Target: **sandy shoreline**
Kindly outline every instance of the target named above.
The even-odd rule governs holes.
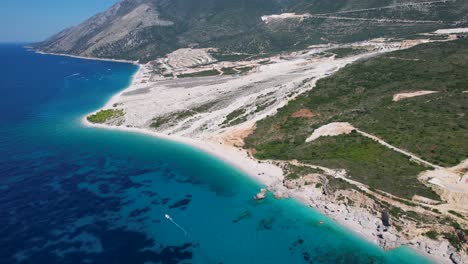
[[[263,162],[261,163],[249,157],[245,151],[238,150],[237,148],[230,146],[216,144],[215,142],[200,141],[184,137],[172,135],[170,136],[140,128],[130,127],[123,127],[89,123],[85,116],[80,120],[83,126],[110,130],[125,131],[125,132],[138,133],[177,143],[185,144],[196,149],[204,152],[217,158],[241,171],[260,184],[265,186],[270,192],[281,191],[288,197],[294,199],[308,207],[313,208],[339,225],[345,227],[348,231],[364,240],[378,246],[379,242],[376,238],[374,230],[367,229],[358,222],[348,219],[340,214],[333,214],[333,212],[325,210],[328,204],[322,204],[316,202],[322,206],[320,207],[311,203],[311,195],[305,191],[296,191],[286,190],[282,185],[283,173],[282,169],[275,165]],[[428,254],[422,249],[418,247],[407,245],[417,253],[437,263],[449,263],[448,259]],[[379,220],[378,216],[368,221]]]
[[[283,172],[280,167],[267,163],[260,163],[257,161],[250,158],[246,152],[235,148],[235,147],[217,143],[213,141],[202,141],[186,137],[174,135],[168,135],[142,128],[118,126],[114,126],[103,124],[97,124],[89,122],[86,117],[104,108],[111,107],[112,103],[117,98],[127,91],[134,89],[135,81],[140,75],[144,74],[144,65],[133,63],[139,67],[137,71],[133,75],[130,84],[122,90],[113,95],[104,105],[95,111],[84,115],[81,119],[81,124],[87,127],[91,127],[104,129],[115,130],[144,134],[158,138],[188,145],[194,148],[216,157],[240,170],[251,177],[259,183],[269,186],[275,183],[279,180],[282,180]],[[266,179],[264,175],[260,176],[261,173],[270,176]]]
[[[201,141],[189,138],[172,135],[167,135],[145,129],[133,127],[124,127],[90,123],[85,116],[80,119],[83,126],[110,130],[125,131],[125,132],[138,133],[177,143],[184,144],[213,156],[234,167],[253,179],[260,184],[268,187],[269,191],[277,190],[278,184],[282,184],[283,174],[282,169],[277,166],[270,163],[262,162],[261,163],[248,156],[246,152],[231,146],[223,145],[208,141]],[[316,208],[323,214],[343,226],[356,235],[374,244],[377,243],[373,236],[360,231],[357,225],[350,222],[335,217]],[[307,194],[288,191],[289,197],[293,198],[309,207],[313,207],[310,203],[309,198]]]
[[[97,111],[86,114],[81,118],[81,122],[84,126],[105,129],[139,133],[179,143],[185,144],[216,157],[233,166],[255,179],[259,183],[267,185],[271,185],[277,180],[281,178],[283,173],[281,169],[271,164],[259,163],[248,157],[246,153],[229,146],[218,144],[208,141],[201,141],[185,137],[174,135],[168,135],[141,128],[134,127],[112,126],[104,124],[95,124],[88,121],[86,117],[91,114],[95,113]],[[142,73],[143,68],[141,64],[136,64],[139,68],[132,77],[131,84],[119,92],[115,94],[100,108],[96,111],[110,106],[115,98],[119,97],[121,94],[133,88],[135,79]],[[258,176],[262,173],[270,176],[268,179]]]
[[[401,233],[392,230],[384,234],[397,235],[397,239],[379,239],[377,235],[382,235],[380,228],[382,221],[380,214],[363,209],[346,206],[326,197],[318,189],[311,186],[295,189],[287,189],[283,184],[284,175],[282,169],[271,161],[259,161],[251,157],[245,149],[233,146],[231,142],[225,142],[221,138],[209,137],[197,137],[195,130],[188,131],[192,133],[182,134],[180,126],[161,132],[153,131],[146,122],[151,119],[138,119],[136,114],[138,111],[143,112],[157,113],[158,108],[148,109],[150,105],[160,105],[158,101],[142,104],[141,98],[137,98],[136,94],[146,98],[153,87],[149,87],[147,81],[143,82],[143,77],[149,73],[146,66],[135,61],[108,59],[44,52],[25,46],[30,50],[39,54],[53,55],[81,59],[133,64],[138,66],[138,70],[134,74],[129,85],[113,95],[97,110],[84,116],[79,120],[82,126],[144,134],[165,140],[188,145],[193,148],[202,151],[219,159],[241,171],[260,184],[265,186],[273,193],[280,193],[316,210],[359,237],[382,248],[394,248],[385,243],[390,242],[399,245],[407,245],[418,253],[438,263],[452,263],[446,251],[447,245],[439,243],[424,237],[416,237],[410,241],[400,238]],[[263,65],[258,68],[269,68],[263,72],[274,75],[288,73],[280,77],[300,75],[304,72],[313,72],[314,66],[306,66],[316,64],[316,68],[325,67],[322,61],[313,61],[305,59],[294,61],[301,55],[295,54],[282,59],[273,60],[271,64]],[[133,117],[135,122],[122,125],[98,124],[90,123],[86,117],[100,110],[115,107],[115,103],[119,103],[129,116]],[[369,51],[368,56],[373,56],[394,50],[409,48],[425,41],[404,41],[399,44],[388,42],[380,39],[369,44],[375,45],[375,50]],[[157,95],[171,102],[168,104],[192,103],[191,98],[203,95],[209,97],[204,89],[194,95],[189,93],[186,98],[178,95],[172,98],[173,94],[163,93]],[[263,81],[268,79],[255,78],[258,74],[249,80],[245,78],[236,83],[236,79],[225,86],[230,86],[234,83],[239,86],[255,84],[259,86]],[[329,70],[318,70],[309,87],[313,87],[317,80],[333,74],[336,70],[329,65]],[[285,72],[275,67],[280,60],[284,67],[296,67],[297,71]],[[257,119],[249,121],[249,125],[253,125],[257,120],[275,112],[274,111],[261,115],[257,115]],[[133,92],[133,104],[126,104],[130,100],[127,94]],[[239,106],[233,105],[232,108],[222,108],[230,113]],[[197,87],[215,85],[206,81],[206,85],[200,83]],[[276,104],[280,107],[284,98],[280,97]],[[192,84],[185,84],[180,87],[190,89]],[[369,43],[361,43],[357,46],[367,47]],[[124,103],[118,100],[125,96]],[[344,67],[338,63],[335,68]],[[290,89],[289,91],[299,92],[299,90]],[[166,91],[157,90],[157,94]],[[224,129],[219,132],[224,133],[228,129]],[[273,89],[280,91],[282,87]],[[214,115],[204,119],[212,119]],[[355,61],[350,59],[349,64]],[[249,98],[247,94],[243,99]],[[218,94],[214,92],[210,95]]]
[[[288,191],[281,185],[284,177],[283,170],[279,167],[270,163],[257,161],[250,157],[245,150],[229,145],[207,140],[198,140],[187,137],[175,135],[168,135],[143,128],[134,127],[114,126],[103,124],[97,124],[89,122],[86,117],[98,111],[112,106],[113,102],[124,93],[129,90],[133,90],[135,85],[135,81],[140,75],[144,74],[144,69],[143,65],[135,64],[139,66],[138,70],[132,77],[131,84],[122,90],[113,95],[102,107],[93,112],[87,114],[82,117],[80,121],[83,126],[110,130],[114,130],[142,134],[177,143],[184,144],[213,156],[234,167],[247,175],[261,185],[263,185],[271,191],[277,190],[280,186],[283,191],[287,191],[288,196],[292,197],[301,203],[309,207],[313,207],[310,202],[310,198],[307,194]],[[326,216],[332,219],[339,224],[345,227],[350,231],[363,239],[375,244],[377,243],[373,236],[360,231],[357,225],[340,219],[315,208],[317,210]]]
[[[188,145],[194,148],[216,157],[240,170],[253,178],[259,183],[268,186],[274,183],[282,177],[282,170],[273,164],[265,163],[259,163],[253,159],[249,158],[247,154],[229,146],[218,144],[214,142],[204,141],[199,141],[194,139],[172,135],[167,135],[140,128],[132,127],[124,127],[90,123],[84,116],[81,120],[81,122],[84,126],[112,130],[124,131],[128,132],[139,133],[174,142]],[[266,174],[260,177],[262,173]],[[263,177],[267,174],[267,178]]]

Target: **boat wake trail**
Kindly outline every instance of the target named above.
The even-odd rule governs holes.
[[[167,214],[165,214],[165,218],[172,222],[175,225],[184,232],[185,236],[187,236],[187,234],[188,234],[184,228],[183,228],[173,220],[171,216]]]
[[[81,73],[77,73],[70,75],[63,78],[71,78],[69,77],[79,76],[80,74]]]

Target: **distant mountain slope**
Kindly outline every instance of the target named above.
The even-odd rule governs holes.
[[[258,53],[263,52],[276,52],[291,49],[296,49],[309,45],[330,42],[346,42],[384,36],[403,36],[449,26],[457,21],[467,19],[468,5],[464,0],[431,1],[401,0],[253,0],[123,0],[108,10],[89,19],[78,26],[67,29],[36,45],[39,50],[49,52],[88,56],[148,61],[182,47],[217,47],[227,51]],[[291,18],[274,20],[273,23],[264,23],[262,16],[292,12],[298,14],[312,14],[304,19]]]
[[[67,29],[53,36],[38,46],[41,50],[59,53],[63,53],[86,56],[121,58],[140,58],[144,56],[144,52],[154,53],[154,50],[164,50],[164,42],[156,34],[150,35],[144,33],[151,28],[160,28],[161,33],[166,28],[171,31],[171,27],[174,23],[166,20],[160,19],[157,8],[152,1],[136,0],[126,0],[118,3],[105,12],[95,15],[78,26]],[[165,34],[166,37],[171,34]],[[126,55],[127,52],[132,55]],[[147,44],[153,42],[151,45]]]

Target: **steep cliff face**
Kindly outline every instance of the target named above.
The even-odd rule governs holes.
[[[245,52],[249,53],[272,52],[301,48],[313,44],[332,42],[347,42],[385,36],[403,36],[449,26],[455,23],[460,24],[467,23],[468,4],[463,0],[443,0],[439,1],[417,0],[339,0],[335,1],[321,0],[142,0],[123,0],[104,12],[96,15],[77,26],[67,29],[35,46],[41,51],[87,56],[148,61],[177,49],[187,47],[216,47],[226,51]],[[284,13],[294,13],[305,16],[280,16],[266,24],[262,17]]]

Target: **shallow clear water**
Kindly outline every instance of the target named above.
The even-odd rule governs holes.
[[[127,86],[136,69],[133,65],[36,54],[25,50],[18,45],[0,45],[0,113],[0,263],[264,263],[427,263],[425,259],[406,248],[385,252],[353,235],[319,213],[292,200],[276,200],[272,198],[259,202],[251,199],[261,186],[242,173],[219,160],[187,146],[138,134],[83,127],[80,123],[81,116],[101,106],[111,95]],[[166,220],[164,214],[170,214],[175,223]]]

